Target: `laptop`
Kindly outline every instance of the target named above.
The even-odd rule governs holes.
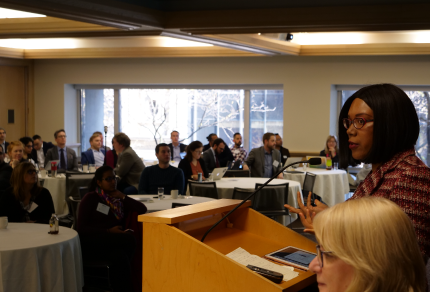
[[[226,167],[222,167],[224,168],[215,168],[212,172],[211,177],[213,181],[218,180],[219,180],[223,177],[226,172],[228,168]]]
[[[321,161],[322,163],[318,165],[309,165],[310,168],[320,168],[325,169],[326,167],[326,157],[322,156],[307,156],[306,159],[309,160],[311,158],[321,158]]]
[[[303,159],[303,157],[288,157],[284,165],[284,167],[292,163],[299,162],[297,161],[302,161]],[[299,167],[299,164],[295,164],[297,165],[294,165],[291,167],[295,168]]]

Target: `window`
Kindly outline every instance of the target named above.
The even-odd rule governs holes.
[[[107,146],[110,146],[114,131],[126,133],[130,137],[132,146],[139,156],[149,160],[155,160],[155,146],[159,143],[171,143],[170,136],[171,131],[176,130],[180,132],[180,141],[185,144],[198,140],[204,144],[208,143],[206,137],[213,132],[231,147],[234,133],[239,132],[243,135],[243,146],[248,150],[262,145],[261,137],[267,131],[283,133],[283,90],[242,89],[238,88],[201,89],[185,88],[129,88],[125,86],[112,89],[81,89],[81,133],[82,149],[87,149],[89,145],[88,139],[97,127],[100,132],[105,124],[109,126]],[[115,116],[119,117],[116,121]]]
[[[401,87],[406,93],[414,104],[419,119],[420,127],[420,134],[417,142],[415,148],[417,155],[427,166],[430,162],[430,153],[429,149],[430,135],[429,131],[430,129],[430,118],[429,114],[430,96],[430,85],[428,88],[422,87],[405,86]],[[339,95],[341,99],[341,105],[343,106],[347,99],[359,89],[358,85],[355,90],[348,88],[344,90],[339,90]]]

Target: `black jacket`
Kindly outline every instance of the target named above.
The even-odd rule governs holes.
[[[338,164],[339,160],[339,155],[338,157],[337,152],[335,157],[330,157],[332,158],[332,162],[337,162]],[[325,149],[324,151],[323,149],[320,153],[320,156],[326,157]]]
[[[46,156],[47,151],[53,147],[55,146],[50,142],[43,142],[43,151],[45,158]],[[33,159],[35,163],[39,163],[37,159],[37,151],[33,148],[32,152],[31,153],[32,159]]]
[[[25,216],[27,211],[22,208],[20,202],[14,197],[13,190],[10,186],[0,197],[0,216],[7,216],[9,222],[25,222]],[[30,213],[30,221],[36,221],[36,223],[48,223],[51,216],[55,211],[53,201],[50,193],[46,188],[42,188],[41,192],[36,196],[34,202],[39,206]]]
[[[185,180],[185,186],[184,193],[186,193],[188,184],[188,180],[192,178],[190,177],[193,175],[191,166],[191,162],[185,159],[181,160],[178,166],[178,168],[179,168],[183,171]],[[206,168],[205,163],[201,157],[199,160],[198,160],[203,171],[203,176],[206,178],[208,178],[208,173]]]
[[[286,156],[287,158],[290,157],[290,154],[288,149],[281,146],[280,153],[281,151],[281,158],[282,166],[284,166],[287,159],[283,157]]]
[[[0,164],[0,191],[1,191],[5,190],[10,187],[10,180],[13,168],[7,163],[4,162]]]
[[[180,153],[185,152],[185,148],[188,146],[185,144],[180,143],[179,146],[180,148],[180,152],[182,152]],[[174,157],[172,156],[174,155],[173,150],[173,144],[171,143],[169,144],[168,145],[170,149],[171,155],[171,159],[172,161]]]

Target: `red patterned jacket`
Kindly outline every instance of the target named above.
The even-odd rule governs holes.
[[[370,172],[362,183],[358,187],[351,199],[356,199],[368,196],[374,196],[387,198],[400,206],[403,211],[408,215],[412,222],[416,233],[421,251],[428,256],[430,256],[430,170],[415,154],[414,148],[410,150],[396,154],[391,160],[383,164],[375,173]]]

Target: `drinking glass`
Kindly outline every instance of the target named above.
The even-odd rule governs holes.
[[[164,198],[164,189],[163,187],[159,187],[158,190],[158,199],[161,200]]]
[[[303,163],[303,171],[306,172],[307,168],[307,163]]]
[[[338,170],[338,162],[333,162],[333,168],[334,170]]]
[[[95,173],[96,169],[95,164],[89,164],[89,172],[91,173]]]

